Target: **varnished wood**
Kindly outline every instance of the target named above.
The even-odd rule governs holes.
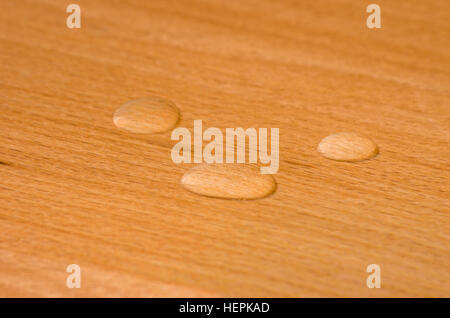
[[[165,296],[285,296],[289,297],[334,296],[350,297],[449,296],[449,168],[450,2],[443,0],[420,0],[376,1],[382,9],[382,28],[370,30],[366,27],[366,2],[349,0],[283,1],[240,0],[144,1],[76,1],[82,9],[82,29],[67,29],[65,3],[57,0],[28,1],[2,1],[0,13],[0,234],[0,296],[138,296],[160,297]],[[172,163],[170,132],[159,134],[134,134],[116,129],[111,118],[115,110],[127,101],[148,96],[162,96],[176,103],[182,113],[179,126],[192,128],[194,119],[201,119],[206,127],[280,127],[280,171],[274,176],[278,186],[275,194],[261,200],[239,201],[206,198],[185,190],[179,181],[193,165]],[[316,147],[325,136],[344,130],[370,137],[379,147],[378,157],[355,163],[331,161],[321,156]],[[82,269],[82,288],[66,289],[66,265],[77,263]],[[366,267],[372,263],[381,265],[381,289],[368,289]]]

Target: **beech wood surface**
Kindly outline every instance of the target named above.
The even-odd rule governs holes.
[[[66,23],[68,2],[53,0],[1,1],[0,22],[0,297],[104,297],[108,296],[161,297],[450,297],[449,196],[450,1],[443,0],[374,0],[381,8],[382,29],[366,28],[366,6],[373,2],[348,0],[330,1],[195,0],[185,1],[153,0],[76,0],[81,8],[81,29],[68,29]],[[175,165],[171,159],[170,132],[155,134],[135,134],[117,129],[112,121],[114,112],[127,101],[156,95],[174,101],[182,116],[178,126],[192,129],[194,119],[201,119],[204,127],[280,128],[280,168],[275,176],[277,191],[265,199],[245,201],[209,198],[185,190],[180,182],[183,174],[196,164]],[[378,145],[380,154],[369,160],[351,163],[325,159],[316,149],[323,137],[340,132],[352,132],[366,136]],[[66,288],[66,266],[77,263],[81,268],[81,289]],[[381,289],[369,289],[366,285],[368,264],[381,265]]]

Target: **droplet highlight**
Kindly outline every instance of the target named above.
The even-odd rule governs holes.
[[[360,161],[372,158],[378,154],[378,147],[372,140],[368,138],[355,133],[345,132],[330,135],[323,139],[318,146],[318,151],[325,157],[332,160],[353,162]]]
[[[184,174],[181,181],[183,187],[192,192],[203,196],[226,199],[236,199],[247,200],[263,198],[273,193],[276,189],[276,183],[274,177],[268,174],[261,174],[258,166],[250,164],[209,164],[203,163],[191,169]]]
[[[150,97],[129,101],[115,111],[113,118],[114,124],[120,129],[134,133],[148,134],[153,133],[159,133],[167,131],[175,127],[179,121],[180,115],[179,109],[177,107],[172,101],[158,97]]]

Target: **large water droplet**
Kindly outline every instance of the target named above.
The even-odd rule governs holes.
[[[158,97],[151,97],[129,101],[115,111],[113,118],[114,124],[119,128],[134,133],[159,133],[167,131],[175,127],[178,122],[180,116],[179,111],[175,104],[169,100]]]
[[[368,159],[375,156],[378,152],[378,146],[370,139],[354,133],[343,132],[330,135],[323,139],[318,146],[318,151],[325,157],[332,160],[353,162]]]
[[[207,164],[206,163],[197,166],[186,172],[182,178],[181,183],[189,191],[202,195],[210,197],[229,199],[254,199],[266,197],[274,192],[276,188],[276,183],[272,175],[264,174],[260,174],[260,169],[256,165],[246,164]]]

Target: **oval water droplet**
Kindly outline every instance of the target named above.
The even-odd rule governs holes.
[[[276,183],[272,175],[266,174],[262,175],[259,168],[255,165],[247,164],[208,164],[204,163],[197,166],[186,172],[182,178],[181,183],[187,190],[204,196],[227,199],[256,199],[265,197],[273,193],[276,188]]]
[[[177,125],[180,116],[179,111],[175,104],[169,100],[158,97],[151,97],[129,101],[115,111],[113,118],[114,124],[119,128],[134,133],[159,133],[167,131],[173,128]]]
[[[374,157],[378,152],[378,146],[370,139],[355,133],[343,132],[330,135],[323,139],[318,146],[318,151],[325,157],[333,160],[354,162],[368,159]]]

